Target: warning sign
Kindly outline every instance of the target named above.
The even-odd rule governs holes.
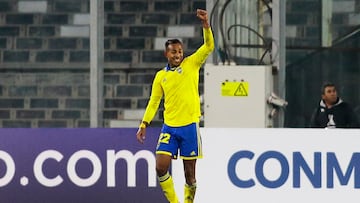
[[[249,83],[247,82],[223,82],[221,85],[221,92],[222,96],[248,96],[249,92]]]

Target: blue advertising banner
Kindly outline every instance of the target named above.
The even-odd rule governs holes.
[[[145,144],[138,143],[135,136],[137,129],[133,128],[123,128],[111,129],[0,129],[0,202],[9,203],[77,203],[143,203],[147,202],[166,203],[165,198],[158,184],[155,169],[155,150],[160,128],[148,128]]]

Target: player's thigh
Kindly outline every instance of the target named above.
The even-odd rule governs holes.
[[[164,125],[159,136],[158,142],[156,150],[156,154],[161,154],[170,156],[174,159],[176,159],[178,154],[177,155],[179,146],[178,141],[174,132],[174,129],[171,127]]]

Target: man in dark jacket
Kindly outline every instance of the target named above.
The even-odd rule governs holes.
[[[315,128],[360,128],[360,124],[358,119],[355,113],[349,104],[345,102],[340,98],[338,97],[335,85],[332,83],[325,83],[322,87],[322,99],[319,105],[314,112],[311,119],[310,127]]]

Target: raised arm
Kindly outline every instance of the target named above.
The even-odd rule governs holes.
[[[200,65],[204,63],[206,59],[209,55],[214,49],[214,40],[212,31],[210,25],[208,21],[208,16],[207,11],[199,9],[197,9],[197,16],[200,20],[202,24],[203,30],[203,38],[204,42],[202,46],[193,54],[190,56],[191,60],[195,62],[198,66],[195,67],[201,68],[200,67]]]

